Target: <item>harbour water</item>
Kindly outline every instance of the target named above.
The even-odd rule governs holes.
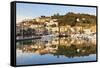
[[[79,39],[67,37],[52,37],[54,38],[49,38],[43,39],[45,38],[37,39],[27,40],[21,41],[17,41],[16,44],[17,45],[16,48],[17,55],[16,60],[17,65],[24,65],[39,64],[57,63],[72,62],[90,61],[96,61],[96,40],[91,40]]]

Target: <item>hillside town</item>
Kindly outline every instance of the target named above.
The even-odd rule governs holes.
[[[16,24],[16,39],[18,40],[29,39],[34,38],[32,39],[37,38],[41,38],[45,36],[58,37],[69,37],[76,38],[91,39],[96,39],[96,23],[93,25],[91,25],[91,23],[89,27],[84,26],[86,27],[80,25],[76,25],[72,26],[68,24],[62,25],[60,25],[59,20],[60,19],[50,17],[42,16],[40,17],[35,18],[33,19],[27,20],[23,20],[23,21]],[[79,22],[84,21],[87,19],[85,18],[84,17],[80,19],[80,18],[77,17],[75,20],[75,22]],[[84,24],[88,26],[89,24]]]

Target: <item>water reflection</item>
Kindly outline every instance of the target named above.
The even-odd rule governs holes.
[[[79,59],[81,58],[82,59],[81,57],[84,56],[90,57],[90,55],[95,55],[96,53],[96,40],[92,40],[91,38],[91,40],[87,40],[81,39],[72,38],[66,37],[68,38],[62,37],[54,37],[56,38],[51,38],[47,40],[48,39],[44,40],[46,39],[41,39],[29,40],[19,41],[15,44],[17,44],[16,51],[17,49],[16,53],[17,51],[17,59],[19,60],[19,58],[22,54],[23,56],[23,58],[26,54],[30,55],[28,54],[34,55],[38,55],[38,57],[42,57],[48,55],[48,58],[46,59],[55,58],[56,56],[56,59],[63,58],[63,57],[65,58],[59,61],[66,62],[67,60],[68,63],[67,59],[69,58],[70,60],[70,58],[79,57],[78,60],[83,61]],[[40,62],[40,65],[43,61],[41,61],[38,60],[37,64]],[[49,59],[48,61],[44,61],[45,62],[45,63],[50,61]],[[95,56],[93,60],[96,59],[96,56]],[[25,58],[29,59],[29,55],[28,57]],[[33,64],[33,62],[29,63],[32,64]],[[34,56],[32,59],[34,60]],[[55,61],[50,62],[52,63]],[[25,62],[22,63],[25,64]],[[86,60],[88,60],[87,58]],[[64,61],[65,59],[66,61]],[[73,61],[72,59],[71,61]],[[18,62],[19,65],[19,61]],[[51,57],[52,56],[54,57]],[[76,61],[77,63],[77,60]]]

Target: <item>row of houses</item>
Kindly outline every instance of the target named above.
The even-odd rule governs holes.
[[[40,34],[38,33],[43,34],[43,33],[50,34],[54,34],[59,35],[59,33],[62,34],[74,34],[72,33],[76,34],[79,33],[83,33],[87,34],[96,33],[96,26],[93,26],[89,28],[85,28],[81,26],[76,26],[70,27],[72,26],[68,25],[59,26],[59,24],[57,20],[58,19],[52,19],[49,17],[38,17],[40,18],[36,18],[28,21],[24,21],[20,23],[19,22],[16,26],[17,30],[17,34],[18,33],[22,32],[19,30],[24,30],[22,29],[27,30],[29,28],[36,30],[35,31],[35,33]]]
[[[48,32],[48,34],[54,33],[58,33],[58,24],[57,19],[43,18],[35,18],[37,19],[33,19],[32,21],[27,21],[22,23],[22,22],[17,24],[16,26],[17,30],[17,33],[20,33],[20,30],[24,30],[22,29],[28,30],[26,29],[30,28],[35,30],[35,33],[41,33],[39,34],[46,32]]]

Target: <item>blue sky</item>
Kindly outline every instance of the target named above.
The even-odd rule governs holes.
[[[35,4],[21,3],[17,3],[16,6],[16,10],[17,20],[20,21],[24,19],[30,18],[28,19],[33,18],[35,18],[41,16],[41,15],[50,16],[56,13],[59,13],[61,15],[68,13],[68,12],[81,13],[89,14],[96,15],[96,8],[94,7],[87,7],[73,6],[69,6],[55,5],[49,5],[39,4]]]

